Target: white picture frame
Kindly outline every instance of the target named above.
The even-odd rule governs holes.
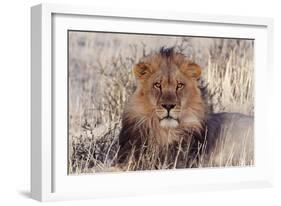
[[[268,18],[223,16],[180,13],[166,13],[142,11],[122,10],[116,10],[108,8],[98,8],[50,4],[41,4],[31,8],[31,97],[31,197],[40,201],[66,200],[141,194],[199,191],[208,191],[216,189],[233,189],[253,187],[268,187],[273,185],[273,136],[270,130],[269,120],[270,116],[268,112],[269,100],[267,91],[261,83],[267,81],[267,89],[273,87],[268,77],[273,71],[273,20]],[[170,33],[182,32],[180,28],[193,25],[193,35],[198,35],[205,30],[201,30],[199,25],[210,28],[204,35],[220,37],[248,37],[255,38],[256,43],[255,56],[255,132],[257,140],[255,145],[256,157],[256,163],[255,167],[237,168],[213,168],[185,170],[118,173],[100,174],[77,176],[68,176],[63,163],[67,157],[65,153],[67,146],[62,138],[58,138],[61,133],[63,137],[65,132],[66,112],[58,113],[66,106],[63,101],[58,101],[58,98],[63,98],[66,91],[65,78],[66,38],[66,29],[88,29],[93,27],[97,30],[106,30],[96,20],[105,21],[108,31],[125,31],[137,22],[140,26],[133,32],[168,33],[167,29],[153,30],[153,23],[178,27]],[[145,28],[140,25],[150,25]],[[114,24],[118,20],[120,25]]]

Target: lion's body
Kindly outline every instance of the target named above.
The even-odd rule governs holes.
[[[179,163],[181,159],[185,163],[180,163],[173,166],[180,167],[189,167],[196,156],[205,149],[207,154],[215,156],[216,148],[219,141],[225,142],[221,139],[222,128],[227,127],[235,122],[234,127],[241,126],[237,120],[239,115],[222,113],[218,114],[208,114],[206,110],[206,106],[200,90],[198,86],[198,79],[201,73],[201,68],[196,64],[186,59],[182,54],[173,52],[173,49],[161,49],[160,52],[143,58],[140,63],[135,66],[134,71],[137,81],[137,89],[130,98],[125,108],[122,120],[122,128],[119,137],[119,141],[120,149],[118,153],[118,162],[122,163],[133,157],[136,159],[140,158],[140,154],[144,154],[150,148],[163,159],[167,160],[167,153],[169,150],[171,158],[170,162],[175,161],[174,156]],[[240,116],[240,120],[246,118],[246,116]],[[229,138],[237,142],[236,134],[235,138]],[[184,150],[190,150],[186,153],[182,152]],[[250,127],[253,124],[249,123]]]
[[[254,120],[252,116],[245,115],[238,113],[214,113],[209,115],[206,119],[206,152],[207,156],[205,158],[208,163],[211,158],[212,162],[213,160],[212,165],[232,165],[236,166],[241,165],[250,165],[254,163]]]

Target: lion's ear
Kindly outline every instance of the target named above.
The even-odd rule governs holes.
[[[183,73],[187,75],[188,77],[193,78],[197,80],[201,75],[201,71],[202,73],[201,67],[197,64],[192,62],[188,62],[190,63],[187,63],[183,65],[182,65],[181,69]]]
[[[133,69],[134,74],[137,80],[138,79],[140,80],[145,79],[150,75],[151,71],[149,65],[145,63],[139,63],[135,65]]]

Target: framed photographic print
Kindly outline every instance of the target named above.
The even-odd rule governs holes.
[[[168,16],[159,12],[111,10],[48,4],[35,6],[31,9],[32,71],[32,110],[31,193],[33,198],[42,201],[104,197],[139,194],[198,191],[219,189],[272,186],[272,137],[269,132],[267,91],[271,86],[268,76],[272,71],[272,20],[265,18],[218,16],[173,13]]]

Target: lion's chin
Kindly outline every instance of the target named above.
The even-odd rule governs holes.
[[[179,124],[177,120],[170,118],[164,118],[166,119],[162,119],[160,122],[160,126],[164,128],[176,128]]]

